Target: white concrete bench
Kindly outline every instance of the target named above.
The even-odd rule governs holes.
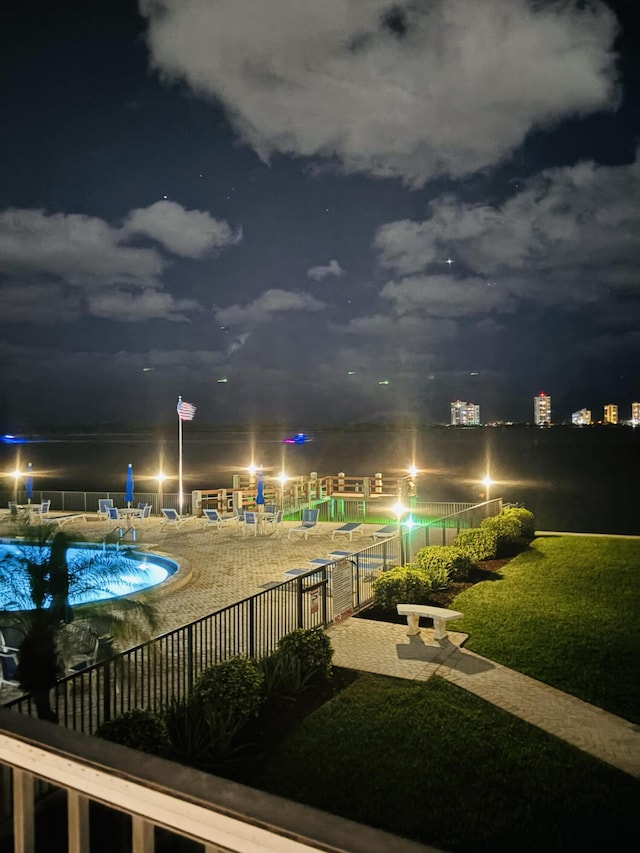
[[[406,615],[407,618],[408,630],[407,634],[410,636],[419,634],[419,620],[420,616],[428,617],[433,619],[435,632],[435,639],[443,639],[447,636],[446,623],[448,620],[462,617],[462,613],[444,608],[425,605],[413,604],[397,604],[397,611],[399,615]]]

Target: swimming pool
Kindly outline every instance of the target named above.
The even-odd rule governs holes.
[[[101,575],[99,583],[88,584],[88,589],[70,589],[69,604],[74,605],[120,597],[157,587],[178,571],[178,564],[174,561],[158,555],[108,547],[77,544],[67,550],[67,563],[71,573],[79,571],[91,560],[96,566],[111,567]],[[0,560],[5,566],[15,561],[24,561],[26,557],[37,563],[44,563],[50,548],[42,548],[13,540],[0,539]],[[0,585],[0,610],[11,610],[22,609],[13,602],[16,592],[23,593],[18,600],[24,600],[23,596],[29,596],[27,573],[12,571],[10,583]]]

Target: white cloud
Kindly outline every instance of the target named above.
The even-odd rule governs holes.
[[[126,218],[124,227],[112,225],[100,218],[80,214],[50,213],[36,209],[8,209],[0,212],[0,273],[6,278],[2,285],[3,319],[13,321],[26,320],[45,323],[73,319],[82,313],[126,321],[151,319],[185,320],[187,312],[199,311],[201,306],[190,300],[176,300],[163,289],[162,277],[171,262],[166,252],[195,259],[238,241],[241,233],[233,233],[227,223],[216,220],[206,212],[186,210],[175,203],[161,202],[148,208],[134,210]],[[131,238],[149,237],[161,243],[164,250],[129,244]]]
[[[507,312],[513,309],[514,304],[511,294],[479,277],[469,277],[462,279],[447,275],[419,276],[406,277],[399,282],[390,281],[381,289],[381,296],[391,302],[397,315],[401,316],[414,314],[419,312],[431,317],[447,317],[456,318],[494,312]]]
[[[197,258],[229,245],[237,244],[242,238],[241,230],[234,232],[226,221],[215,220],[207,211],[187,210],[177,203],[166,201],[159,201],[147,208],[132,210],[125,221],[124,232],[128,234],[143,234],[161,243],[170,252],[183,257]]]
[[[93,316],[128,322],[138,322],[142,320],[159,319],[174,321],[188,321],[187,314],[202,310],[201,306],[193,300],[176,300],[168,293],[151,289],[135,292],[105,289],[88,295],[88,309]]]
[[[483,301],[475,298],[480,291],[467,286],[476,278],[487,283],[485,310],[512,310],[515,300],[531,300],[548,305],[577,305],[602,300],[612,292],[627,293],[640,291],[637,270],[640,263],[640,247],[636,239],[640,229],[640,161],[616,167],[582,163],[572,167],[549,169],[537,176],[501,206],[462,204],[450,196],[437,199],[428,206],[428,218],[421,222],[400,221],[383,226],[375,240],[381,266],[401,274],[418,274],[386,285],[383,294],[405,309],[409,302],[429,302],[430,286],[435,286],[442,304],[459,302],[461,312],[476,306],[481,313]],[[446,276],[433,275],[433,259],[444,257],[449,250],[457,261]],[[455,269],[466,269],[476,275],[458,278]]]
[[[428,3],[338,0],[311,3],[265,0],[140,0],[141,11],[148,19],[148,42],[153,65],[168,78],[184,80],[193,90],[224,104],[236,130],[265,160],[275,153],[327,158],[347,171],[397,177],[415,186],[438,174],[464,175],[493,164],[514,150],[530,130],[575,115],[613,107],[615,72],[612,44],[616,28],[615,16],[602,2],[533,4],[530,0],[437,0]]]
[[[323,310],[326,305],[308,294],[291,292],[278,289],[272,289],[267,291],[254,301],[244,306],[234,305],[216,310],[216,317],[219,322],[225,325],[251,326],[269,322],[273,315],[294,311],[314,312]]]
[[[329,276],[342,277],[345,272],[340,265],[337,260],[333,259],[326,265],[322,265],[314,266],[307,270],[307,276],[317,281],[321,281]]]
[[[156,250],[123,245],[121,232],[101,219],[84,215],[57,213],[49,214],[42,210],[24,209],[9,209],[0,213],[0,271],[17,274],[41,274],[64,279],[68,284],[88,286],[116,281],[129,284],[151,284],[162,272],[167,263]]]

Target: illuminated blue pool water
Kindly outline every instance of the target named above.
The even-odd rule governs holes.
[[[131,594],[152,588],[161,584],[177,571],[179,565],[171,560],[160,556],[146,553],[117,551],[112,548],[105,549],[101,546],[84,545],[80,547],[72,547],[67,550],[67,561],[70,571],[76,570],[86,564],[89,559],[117,564],[117,572],[109,572],[110,576],[98,585],[93,584],[88,592],[71,590],[69,598],[70,605],[77,605],[91,601],[105,600]],[[30,556],[37,562],[43,562],[49,549],[43,549],[8,540],[0,540],[0,559],[7,567],[9,561]],[[3,593],[0,588],[0,609],[6,610],[19,609],[6,600],[8,593]],[[21,580],[22,572],[12,572],[14,579]]]

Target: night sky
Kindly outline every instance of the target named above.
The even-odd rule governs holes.
[[[552,396],[554,422],[585,406],[599,419],[605,403],[618,403],[622,419],[640,397],[640,169],[639,20],[636,0],[573,2],[569,0],[418,0],[394,3],[366,0],[3,0],[0,20],[0,432],[111,422],[146,425],[175,421],[177,395],[196,405],[200,424],[280,421],[302,430],[316,423],[371,421],[410,414],[431,422],[448,422],[450,400],[479,403],[482,420],[532,420],[534,395],[543,390]]]

